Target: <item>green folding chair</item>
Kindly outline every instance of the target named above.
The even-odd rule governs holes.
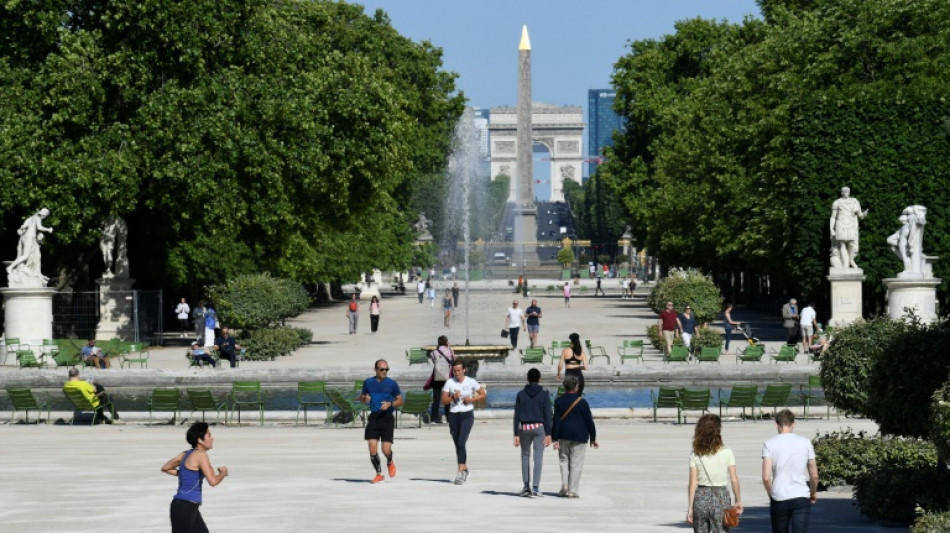
[[[307,382],[298,382],[297,397],[298,404],[295,424],[299,425],[299,417],[301,410],[303,410],[305,422],[307,426],[307,412],[308,408],[323,407],[327,415],[326,423],[329,424],[329,417],[331,410],[330,402],[327,397],[326,388],[326,382],[322,381],[311,381]]]
[[[205,421],[205,413],[209,411],[215,411],[217,414],[217,422],[220,423],[220,416],[223,409],[225,416],[225,424],[227,424],[228,416],[227,403],[223,400],[217,400],[210,389],[187,389],[186,393],[192,408],[192,414],[197,411],[202,412],[202,421]]]
[[[756,405],[759,409],[759,419],[763,418],[762,407],[771,407],[773,410],[773,418],[779,407],[787,407],[791,389],[791,384],[770,384],[757,400]]]
[[[782,345],[777,354],[771,354],[771,358],[774,363],[782,362],[795,363],[797,356],[797,345]]]
[[[644,340],[635,340],[625,339],[617,349],[618,354],[621,360],[621,364],[624,364],[626,359],[638,359],[642,364],[643,360]]]
[[[147,403],[149,410],[149,425],[152,425],[152,419],[154,411],[167,412],[173,413],[172,423],[174,426],[179,416],[181,395],[178,389],[173,388],[167,389],[161,388],[157,388],[152,391],[151,396],[147,398]]]
[[[260,423],[263,427],[264,421],[264,405],[266,401],[266,392],[261,389],[261,385],[259,381],[236,381],[232,383],[232,389],[229,397],[230,419],[233,423],[234,417],[233,412],[237,410],[238,425],[241,423],[241,411],[245,408],[255,408],[259,411],[260,417]]]
[[[676,387],[660,386],[658,391],[651,390],[651,400],[653,407],[653,421],[657,423],[657,410],[660,408],[677,408],[677,423],[680,423],[680,399],[683,389],[682,387]]]
[[[425,391],[407,391],[404,397],[403,402],[398,411],[401,426],[403,415],[414,415],[418,417],[419,426],[421,429],[423,418],[427,420],[427,425],[431,430],[430,410],[432,398],[432,394]]]
[[[670,354],[664,358],[664,362],[668,363],[673,362],[678,362],[689,363],[689,348],[684,345],[675,345],[671,347]]]
[[[593,364],[594,359],[597,357],[602,357],[607,359],[607,364],[610,365],[610,357],[603,346],[593,346],[590,340],[585,340],[585,344],[587,349],[590,363]]]
[[[539,347],[537,348],[528,348],[521,350],[521,364],[543,364],[543,361],[546,354],[544,347]]]
[[[746,414],[746,408],[749,408],[754,420],[754,411],[758,390],[756,385],[734,385],[727,399],[723,399],[723,391],[721,388],[718,393],[719,413],[721,419],[723,415],[723,407],[728,408],[742,408],[742,419]]]
[[[678,421],[681,413],[683,423],[687,422],[686,415],[688,411],[699,411],[702,413],[708,412],[711,398],[711,393],[709,388],[704,389],[684,389],[680,396],[680,400],[678,416]]]
[[[47,411],[47,422],[49,422],[51,417],[51,410],[52,402],[47,394],[38,398],[29,387],[6,387],[7,394],[13,409],[11,417],[11,424],[15,421],[17,411],[25,411],[25,422],[29,424],[29,410],[37,411],[37,417],[43,409]]]
[[[756,362],[761,363],[765,350],[763,345],[757,345],[749,345],[745,350],[739,353],[736,357],[736,365],[740,362]]]

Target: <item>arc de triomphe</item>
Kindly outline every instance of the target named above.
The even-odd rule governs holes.
[[[551,201],[564,201],[563,180],[570,178],[580,184],[582,179],[582,137],[584,125],[582,108],[578,106],[559,106],[534,102],[532,106],[532,142],[543,144],[549,150],[551,160],[549,181]],[[516,195],[518,179],[517,156],[517,109],[513,107],[490,108],[489,127],[491,142],[491,179],[501,174],[511,176],[511,181],[508,202],[516,202]],[[535,176],[535,180],[545,180],[545,176]]]

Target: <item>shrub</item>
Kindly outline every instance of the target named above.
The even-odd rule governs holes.
[[[849,429],[827,433],[813,440],[813,444],[820,475],[819,487],[823,489],[836,486],[854,485],[858,477],[866,472],[875,462],[874,458],[878,449],[882,446],[880,438],[870,438],[863,431],[856,434]]]
[[[653,347],[661,351],[665,351],[665,340],[660,333],[660,330],[658,324],[653,324],[647,327],[647,335]],[[676,337],[674,340],[674,346],[682,345],[683,341],[681,337]]]
[[[699,324],[714,320],[721,310],[722,306],[722,298],[718,288],[707,276],[693,270],[682,272],[677,272],[657,282],[654,287],[648,299],[648,305],[658,315],[663,309],[667,301],[672,301],[677,310],[683,310],[686,305],[690,304]]]
[[[918,505],[926,509],[934,510],[942,508],[944,499],[936,466],[936,452],[931,442],[909,439],[893,439],[884,441],[876,457],[876,464],[856,479],[854,493],[855,499],[862,514],[876,520],[891,520],[909,524],[913,521]]]
[[[569,246],[565,246],[560,249],[557,254],[557,262],[568,267],[573,264],[575,258],[574,254],[572,250]]]
[[[247,349],[246,360],[273,360],[279,356],[289,355],[295,349],[300,346],[303,336],[300,331],[302,328],[276,327],[243,331],[240,340],[242,347]]]
[[[911,529],[911,533],[944,533],[950,530],[950,512],[942,512],[936,513],[926,512],[921,509],[917,509],[918,515]]]
[[[931,410],[932,420],[929,437],[936,447],[939,457],[946,462],[950,459],[950,380],[933,394]]]
[[[312,342],[313,336],[313,331],[309,329],[305,328],[301,328],[293,327],[292,329],[297,333],[299,341],[295,348],[298,348],[302,346],[308,345]]]
[[[710,346],[714,346],[721,349],[723,345],[723,339],[719,331],[707,326],[705,327],[697,327],[694,334],[691,339],[690,346],[690,351],[692,355],[697,355],[701,352],[703,347]]]
[[[847,412],[867,415],[869,411],[868,405],[869,381],[871,370],[875,362],[886,354],[892,339],[908,327],[905,323],[884,318],[879,318],[868,321],[860,321],[838,331],[827,353],[823,356],[820,372],[827,400],[836,407]]]
[[[224,284],[207,287],[208,293],[215,305],[222,323],[233,328],[254,330],[277,324],[286,318],[298,315],[306,309],[310,302],[309,297],[302,285],[294,281],[272,277],[267,273],[257,275],[241,275]]]

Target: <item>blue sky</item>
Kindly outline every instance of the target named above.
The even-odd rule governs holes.
[[[627,51],[626,42],[657,37],[674,32],[674,21],[698,17],[739,22],[747,15],[761,16],[754,0],[484,0],[471,1],[451,0],[368,0],[360,2],[371,16],[380,7],[389,14],[392,24],[400,33],[415,41],[428,40],[443,49],[444,69],[460,74],[455,84],[468,97],[470,105],[489,107],[516,104],[517,52],[523,23],[528,25],[532,48],[533,100],[553,104],[586,106],[587,90],[608,87],[614,62]]]

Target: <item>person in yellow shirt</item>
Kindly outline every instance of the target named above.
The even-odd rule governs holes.
[[[80,379],[78,367],[71,367],[68,372],[68,380],[63,387],[63,391],[76,390],[81,392],[96,410],[97,417],[101,418],[106,424],[112,424],[114,421],[106,417],[104,409],[105,405],[110,405],[115,420],[119,420],[119,416],[114,407],[111,397],[105,393],[104,389],[101,385],[88,382]],[[106,402],[101,402],[102,398]]]

